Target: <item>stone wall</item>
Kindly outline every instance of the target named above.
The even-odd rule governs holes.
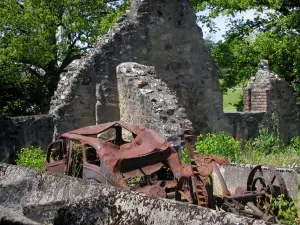
[[[218,225],[225,224],[254,224],[266,224],[262,221],[238,216],[229,213],[219,212],[205,208],[190,205],[164,199],[153,198],[140,193],[117,189],[113,187],[89,182],[84,182],[80,179],[64,176],[53,175],[45,173],[41,174],[28,169],[6,164],[0,164],[0,224],[38,224],[42,223],[65,224],[166,224],[214,224]]]
[[[184,108],[178,104],[178,99],[174,93],[167,86],[165,82],[161,81],[156,73],[155,68],[134,63],[123,63],[117,67],[118,88],[121,120],[136,124],[141,124],[156,131],[162,135],[178,150],[182,144],[182,137],[184,133],[192,133],[192,124],[188,119]]]
[[[253,165],[226,164],[224,165],[219,165],[220,170],[225,180],[229,190],[233,193],[238,186],[246,188],[247,184],[247,179],[250,172],[255,166]],[[300,179],[300,171],[298,170],[282,168],[277,168],[277,170],[281,175],[285,181],[289,193],[294,200],[300,197],[299,187]],[[221,185],[215,174],[214,179],[214,190],[216,194],[222,194],[222,190]],[[266,167],[262,167],[263,171],[264,177],[271,178],[269,169]],[[274,183],[278,186],[277,180]]]
[[[95,47],[88,56],[80,60],[75,68],[61,76],[57,91],[51,102],[50,113],[55,116],[55,124],[56,134],[82,126],[116,120],[120,119],[118,91],[117,89],[116,66],[123,62],[135,62],[149,66],[154,66],[160,79],[175,93],[178,99],[178,104],[185,108],[188,118],[198,132],[218,131],[222,125],[222,94],[220,90],[215,67],[209,53],[205,47],[201,29],[197,26],[195,13],[188,0],[179,1],[169,0],[162,1],[158,0],[134,0],[130,11],[121,17],[110,31],[99,39]]]
[[[38,146],[45,150],[46,150],[48,144],[52,141],[53,127],[53,116],[49,115],[38,115],[34,116],[19,117],[7,118],[0,118],[0,161],[10,162],[12,163],[16,158],[16,152],[22,148],[27,147],[34,146]]]
[[[248,113],[241,112],[237,112],[235,113],[224,113],[225,118],[228,125],[227,129],[225,131],[231,135],[232,137],[244,140],[247,140],[252,139],[258,136],[259,132],[259,128],[262,126],[267,127],[269,123],[269,119],[268,115],[264,112],[246,112]]]

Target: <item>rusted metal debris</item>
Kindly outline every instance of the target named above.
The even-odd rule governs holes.
[[[185,142],[191,164],[182,163],[173,147],[155,131],[139,125],[134,125],[119,121],[99,125],[91,126],[72,131],[62,134],[60,138],[49,145],[46,158],[46,167],[48,171],[82,178],[87,181],[103,183],[140,192],[153,196],[173,199],[215,209],[220,209],[231,212],[272,221],[274,217],[269,215],[266,209],[270,201],[270,197],[276,197],[282,194],[288,198],[287,190],[284,181],[281,176],[274,168],[270,168],[273,175],[271,181],[263,176],[261,166],[255,167],[249,175],[246,189],[239,187],[233,195],[228,189],[225,181],[217,165],[226,163],[226,158],[212,155],[202,155],[193,153],[189,134],[185,136]],[[215,196],[213,192],[213,182],[212,175],[213,171],[218,178],[223,190],[223,196]]]
[[[218,157],[211,155],[202,155],[193,153],[191,149],[190,139],[188,135],[186,138],[186,146],[190,159],[191,164],[193,168],[197,168],[199,175],[199,177],[203,184],[201,189],[207,189],[202,192],[205,193],[211,193],[213,188],[212,179],[212,172],[217,176],[222,188],[222,196],[215,196],[211,194],[206,198],[206,202],[198,202],[198,205],[203,205],[215,209],[223,210],[229,212],[246,216],[262,219],[268,222],[275,222],[277,213],[271,205],[271,199],[277,198],[278,196],[282,195],[285,200],[291,200],[288,193],[284,180],[280,173],[273,166],[268,166],[268,174],[263,173],[261,164],[253,168],[250,173],[247,180],[247,188],[237,187],[234,193],[230,192],[222,175],[217,165],[220,164],[226,163],[226,159],[222,157]]]

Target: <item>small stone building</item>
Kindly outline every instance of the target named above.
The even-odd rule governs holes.
[[[244,111],[249,113],[250,112],[266,112],[268,119],[268,125],[272,127],[273,126],[277,126],[279,130],[278,130],[281,136],[284,141],[288,141],[288,139],[292,137],[300,134],[300,113],[299,106],[296,101],[295,89],[286,82],[278,77],[274,72],[270,71],[268,61],[266,60],[261,60],[258,67],[258,70],[255,77],[251,78],[251,82],[249,84],[244,90]]]

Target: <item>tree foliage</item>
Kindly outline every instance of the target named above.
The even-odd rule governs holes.
[[[19,115],[39,113],[46,113],[48,109],[51,96],[56,89],[59,78],[59,76],[74,59],[78,59],[87,53],[93,46],[98,36],[106,32],[120,14],[128,7],[129,1],[103,0],[2,0],[0,4],[0,115]]]
[[[222,71],[226,71],[223,74],[223,89],[234,86],[242,81],[247,80],[255,74],[259,60],[263,58],[269,60],[271,69],[277,73],[288,82],[294,85],[297,90],[299,96],[300,92],[299,84],[300,78],[300,34],[300,1],[296,0],[190,0],[198,11],[208,10],[210,15],[199,15],[200,21],[210,28],[211,32],[216,32],[216,27],[212,20],[220,15],[232,16],[229,23],[229,29],[224,36],[224,40],[218,42],[212,52],[213,57]],[[253,9],[256,13],[254,20],[242,20],[235,17],[238,13],[249,11]]]

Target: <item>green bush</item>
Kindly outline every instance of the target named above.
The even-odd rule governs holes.
[[[299,225],[300,223],[300,219],[298,216],[298,207],[297,209],[298,200],[289,201],[285,199],[283,195],[281,195],[274,199],[273,197],[271,200],[271,204],[272,210],[274,213],[275,211],[277,215],[275,215],[282,224],[293,225]]]
[[[238,159],[241,148],[240,145],[240,141],[236,140],[231,136],[227,135],[225,132],[221,132],[216,134],[210,133],[209,133],[204,136],[201,134],[199,135],[195,144],[196,146],[196,152],[197,152],[201,154],[213,154],[218,155],[225,156],[229,161],[234,162]]]
[[[300,137],[295,137],[291,139],[291,144],[290,144],[294,151],[299,155],[300,155]]]
[[[272,165],[276,167],[285,167],[300,168],[300,137],[293,138],[290,145],[283,145],[279,137],[265,129],[261,128],[259,132],[259,136],[252,140],[246,141],[243,150],[240,145],[240,141],[235,139],[223,132],[215,134],[210,133],[205,135],[199,135],[195,144],[196,152],[202,154],[214,154],[224,156],[231,162],[258,165],[258,164],[265,165]],[[186,149],[183,147],[180,157],[182,162],[189,163],[188,155]]]
[[[44,170],[45,168],[45,155],[44,151],[40,148],[31,146],[30,148],[22,148],[17,154],[17,158],[16,162],[19,166],[31,168],[37,170]]]
[[[279,151],[282,147],[282,145],[279,137],[271,132],[264,128],[259,129],[259,133],[258,137],[257,137],[251,141],[249,141],[246,147],[247,150],[250,151],[257,151],[261,153],[267,154],[278,153]]]

